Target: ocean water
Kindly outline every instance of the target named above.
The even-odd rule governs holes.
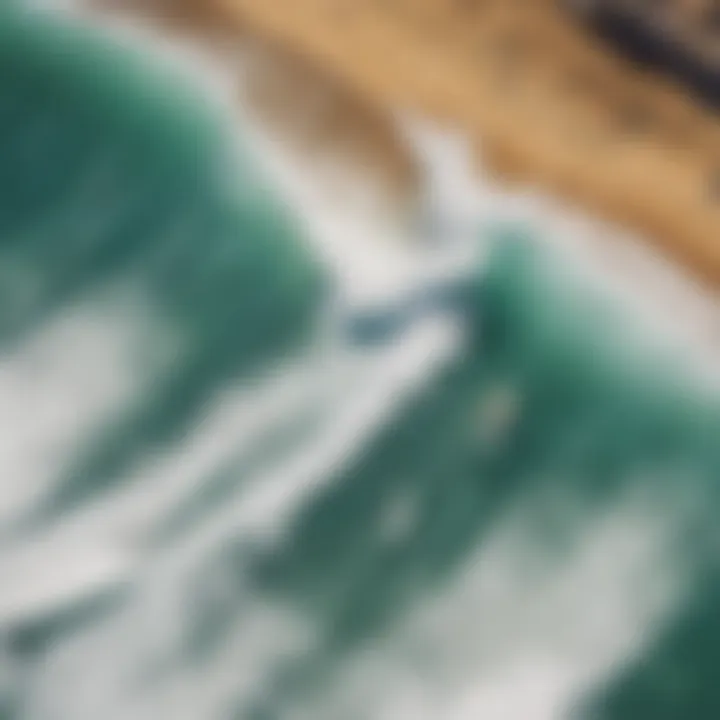
[[[36,720],[633,720],[708,719],[720,716],[717,533],[720,410],[714,376],[717,354],[661,329],[676,322],[653,323],[556,240],[585,231],[544,222],[528,198],[511,202],[461,176],[461,151],[418,130],[416,149],[428,168],[427,198],[414,227],[424,241],[395,246],[379,226],[323,205],[304,172],[284,163],[283,150],[239,117],[229,123],[222,107],[179,67],[59,15],[4,9],[0,19],[0,718]],[[686,309],[679,330],[694,325]]]

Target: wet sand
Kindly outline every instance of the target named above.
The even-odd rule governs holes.
[[[397,112],[414,111],[462,132],[475,146],[479,169],[508,188],[543,192],[597,219],[626,228],[715,288],[720,282],[720,117],[699,105],[670,81],[634,67],[581,27],[551,0],[522,3],[505,0],[378,0],[362,3],[345,0],[157,0],[138,5],[137,10],[174,24],[178,30],[228,46],[252,47],[257,59],[250,89],[256,108],[303,147],[314,152],[329,148],[383,181],[392,192],[411,199],[420,184],[419,171],[395,120]],[[94,6],[134,8],[132,0],[90,0]]]
[[[361,3],[337,0],[220,0],[226,13],[225,28],[231,21],[297,54],[352,90],[361,102],[393,110],[414,109],[464,131],[473,138],[483,165],[508,183],[537,186],[597,216],[639,232],[668,255],[691,268],[701,278],[715,285],[720,281],[720,120],[708,110],[703,109],[670,82],[638,69],[613,54],[549,0],[522,3],[509,1],[389,0]]]

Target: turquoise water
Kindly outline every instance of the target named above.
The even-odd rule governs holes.
[[[715,669],[720,638],[716,615],[715,516],[719,459],[717,398],[677,360],[664,356],[620,308],[562,273],[535,226],[478,227],[477,240],[493,248],[483,274],[450,308],[463,339],[420,342],[422,317],[371,349],[353,346],[321,322],[333,297],[333,269],[319,259],[300,209],[284,201],[250,144],[239,147],[216,110],[182,75],[89,31],[40,15],[0,14],[0,482],[0,614],[2,717],[53,720],[110,718],[381,720],[713,718],[720,715]],[[401,371],[417,360],[420,368],[406,393]],[[426,360],[436,346],[452,350],[434,367]]]

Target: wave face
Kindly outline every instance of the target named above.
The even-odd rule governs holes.
[[[239,142],[203,95],[176,73],[91,31],[41,15],[5,10],[0,24],[0,718],[36,720],[340,720],[504,720],[712,718],[720,715],[720,697],[714,677],[720,640],[715,562],[719,423],[717,396],[610,300],[578,281],[531,223],[480,226],[462,241],[488,250],[480,272],[444,275],[438,285],[419,272],[407,302],[407,273],[397,275],[398,300],[373,305],[370,332],[353,331],[363,312],[339,266],[322,253],[308,203],[276,188],[251,142]],[[377,252],[363,238],[352,247],[352,258]]]

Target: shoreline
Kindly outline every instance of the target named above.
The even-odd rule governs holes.
[[[702,110],[671,84],[634,68],[602,48],[601,42],[584,33],[547,0],[517,8],[514,3],[485,2],[481,9],[449,10],[448,2],[425,0],[358,7],[331,0],[270,1],[219,0],[226,17],[332,73],[365,103],[392,110],[407,108],[438,121],[451,124],[472,138],[479,163],[511,187],[536,187],[602,219],[631,229],[713,288],[720,284],[720,198],[715,198],[714,180],[720,169],[720,123],[715,116]],[[633,127],[646,122],[650,129]]]
[[[368,242],[367,255],[381,252],[391,265],[405,253],[399,248],[381,251],[381,244],[403,239],[402,217],[407,218],[423,186],[423,173],[417,147],[413,147],[390,112],[364,103],[325,72],[278,42],[246,30],[241,33],[233,27],[211,28],[207,35],[181,23],[174,28],[180,41],[208,56],[210,64],[218,67],[235,118],[249,114],[277,144],[279,152],[292,155],[315,180],[325,182],[325,190],[342,190],[333,186],[333,177],[357,182],[358,195],[374,194],[364,215],[374,216],[364,228],[367,237],[387,219],[383,242]],[[715,320],[719,309],[717,295],[709,288],[695,282],[685,268],[658,252],[654,246],[618,224],[587,214],[583,209],[540,186],[518,187],[500,181],[490,165],[474,162],[475,181],[485,200],[499,197],[501,218],[529,220],[540,243],[578,261],[578,270],[595,287],[640,311],[642,325],[679,333],[673,346],[691,346],[690,356],[697,350],[711,364],[720,354],[720,338]],[[311,119],[333,130],[315,136],[312,121],[303,129],[302,109],[313,103],[323,111]],[[142,18],[151,21],[152,31],[172,38],[162,14],[147,17],[148,7]],[[104,3],[92,2],[94,16],[105,21]],[[133,17],[123,3],[118,7],[124,20]],[[364,160],[373,153],[378,161],[372,168]],[[377,258],[367,258],[369,267],[383,265]],[[364,258],[354,248],[351,256],[364,263]]]

